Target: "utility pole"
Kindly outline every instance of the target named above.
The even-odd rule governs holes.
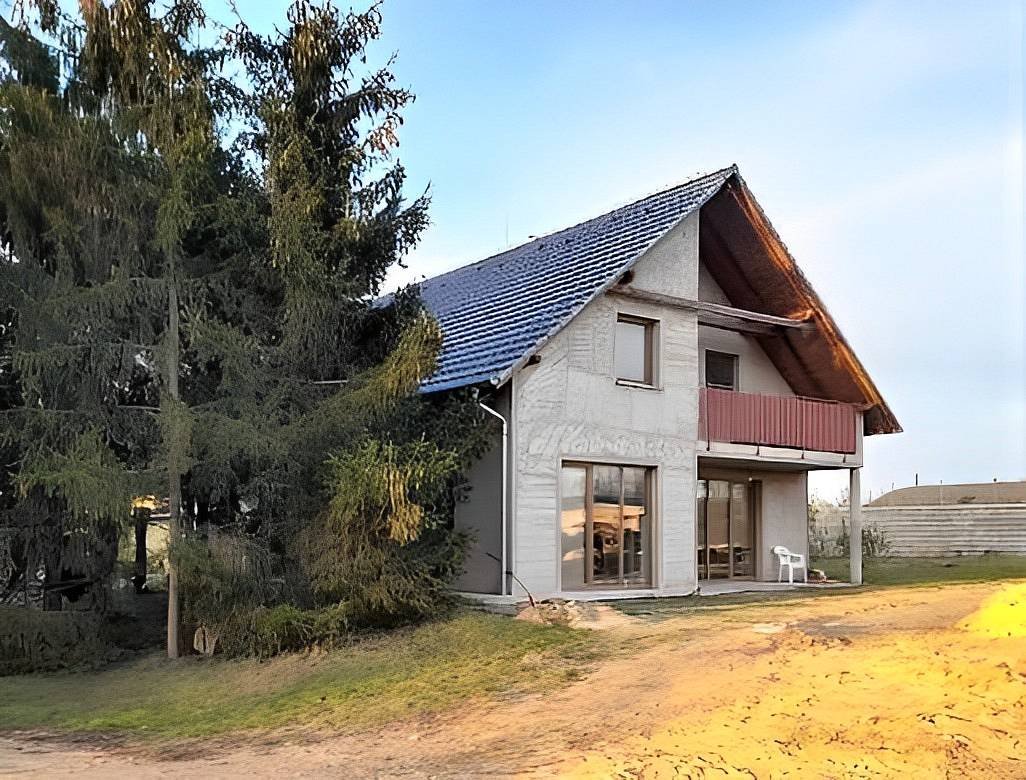
[[[176,406],[179,399],[179,307],[175,273],[171,272],[168,284],[168,343],[167,366],[167,392],[172,406]],[[180,651],[180,611],[177,569],[173,554],[169,558],[167,632],[167,654],[169,658],[178,658]],[[181,488],[177,454],[169,451],[169,538],[172,548],[181,536]],[[172,431],[171,449],[176,446]]]

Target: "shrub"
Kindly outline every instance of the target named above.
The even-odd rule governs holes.
[[[886,557],[891,548],[890,540],[885,530],[874,524],[870,523],[864,525],[862,531],[862,552],[864,560]],[[850,535],[848,526],[844,524],[836,542],[844,558],[850,555]]]
[[[864,559],[870,559],[886,557],[891,549],[890,539],[885,530],[874,524],[867,524],[863,527],[862,540],[863,555]]]
[[[255,610],[251,618],[251,631],[244,646],[229,648],[239,654],[267,657],[285,652],[293,652],[315,647],[334,647],[344,643],[351,637],[346,605],[337,605],[321,609],[303,610],[291,605],[280,605],[272,608]]]
[[[282,598],[282,579],[275,577],[274,557],[261,541],[243,534],[218,532],[205,539],[192,538],[180,539],[172,544],[171,554],[177,565],[182,598],[184,624],[193,628],[203,627],[218,638],[218,643],[223,650],[246,646],[253,615],[257,609],[275,604]]]
[[[111,649],[103,638],[101,618],[96,613],[75,611],[45,611],[31,608],[13,607],[0,607],[0,675],[6,675],[55,670],[83,666],[95,666],[108,659]]]
[[[353,451],[330,459],[326,484],[331,499],[326,510],[298,536],[295,552],[307,571],[315,604],[347,604],[350,622],[361,627],[380,628],[389,627],[441,614],[452,604],[448,588],[462,569],[468,537],[449,528],[452,511],[452,485],[459,472],[459,461],[454,453],[441,450],[429,441],[419,440],[398,445],[369,440]]]
[[[316,646],[329,647],[344,643],[351,635],[351,610],[347,604],[336,604],[317,609],[305,609],[295,604],[295,593],[288,592],[277,566],[277,561],[262,542],[249,536],[222,532],[211,536],[208,540],[186,539],[175,544],[173,552],[178,564],[186,622],[207,630],[216,641],[215,651],[231,657],[268,657],[285,652],[296,652]]]

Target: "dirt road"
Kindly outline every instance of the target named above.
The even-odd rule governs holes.
[[[656,621],[644,618],[611,629],[614,649],[579,682],[548,696],[527,696],[348,736],[306,733],[303,729],[229,741],[144,747],[88,741],[76,744],[30,735],[0,736],[0,776],[61,778],[152,777],[427,777],[733,778],[815,777],[820,778],[1026,778],[1026,586],[990,584],[879,591],[800,601],[788,605],[752,606]]]

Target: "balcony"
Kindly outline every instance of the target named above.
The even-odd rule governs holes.
[[[846,454],[856,454],[857,433],[856,426],[858,417],[856,407],[851,404],[794,397],[754,394],[700,387],[699,410],[699,439],[708,442],[756,445]]]

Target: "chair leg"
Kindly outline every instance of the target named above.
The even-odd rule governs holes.
[[[792,564],[788,564],[788,583],[793,585],[794,568]]]
[[[780,564],[778,568],[778,578],[777,583],[782,582],[783,573],[784,565]]]

